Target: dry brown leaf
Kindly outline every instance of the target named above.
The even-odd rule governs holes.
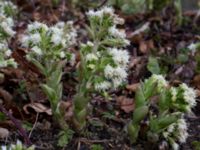
[[[7,138],[9,136],[9,132],[8,129],[4,128],[1,128],[0,126],[0,138]]]
[[[31,103],[24,105],[23,110],[26,112],[24,113],[30,114],[30,111],[29,113],[28,108],[32,108],[33,109],[38,113],[45,113],[49,115],[52,115],[52,111],[51,108],[49,108],[46,106],[40,103]]]
[[[127,85],[126,88],[127,89],[130,91],[135,92],[138,88],[140,84],[141,83],[133,83],[135,84]]]
[[[120,107],[124,112],[129,113],[133,111],[135,107],[135,105],[133,99],[128,98],[124,96],[121,96],[117,98],[117,102]]]
[[[64,112],[65,116],[64,114],[66,120],[70,120],[70,119],[73,115],[73,107],[71,102],[67,101],[68,102],[62,101],[60,103],[60,109]]]

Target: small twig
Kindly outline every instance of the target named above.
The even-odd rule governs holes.
[[[80,150],[81,145],[81,141],[79,139],[78,143],[77,150]]]
[[[20,134],[24,139],[25,144],[28,146],[32,145],[31,144],[31,142],[28,136],[27,135],[27,134],[24,128],[23,128],[21,123],[19,122],[21,121],[19,121],[9,112],[0,104],[0,111],[5,114],[9,119],[10,117],[10,119],[14,124],[18,130]]]
[[[105,140],[91,140],[83,138],[80,138],[79,140],[80,142],[89,143],[101,143],[110,142],[114,140],[103,139]]]
[[[37,112],[36,119],[32,128],[29,134],[29,138],[31,138],[32,133],[36,126],[38,120],[39,114],[39,112],[38,114]]]
[[[103,6],[107,3],[108,0],[103,0],[99,6],[96,7],[99,8]]]

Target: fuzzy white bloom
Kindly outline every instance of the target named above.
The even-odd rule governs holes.
[[[37,46],[34,46],[31,50],[36,54],[40,56],[43,54],[41,49]]]
[[[104,14],[108,14],[112,16],[114,15],[114,9],[112,7],[108,7],[106,6],[101,9],[96,11],[92,10],[89,10],[86,14],[91,17],[97,17],[102,18]]]
[[[187,124],[185,120],[183,119],[179,119],[177,123],[177,126],[178,134],[176,135],[180,143],[185,143],[188,136],[187,128]]]
[[[172,101],[175,102],[177,98],[177,93],[178,95],[177,89],[173,87],[171,87],[170,90],[170,92],[172,96]]]
[[[12,53],[12,51],[8,49],[9,50],[5,51],[5,53],[6,57],[10,57]]]
[[[187,102],[190,107],[194,107],[196,104],[196,91],[192,88],[190,88],[184,83],[180,85],[180,87],[183,91],[184,89],[183,97],[186,102]]]
[[[104,70],[105,77],[109,79],[112,79],[114,75],[113,72],[114,74],[114,68],[112,66],[108,65],[107,65]]]
[[[179,145],[175,142],[173,142],[172,145],[172,149],[175,150],[179,150]]]
[[[95,44],[90,41],[88,41],[87,44],[88,46],[93,47],[94,45]]]
[[[63,58],[61,59],[65,58],[66,55],[64,51],[61,51],[60,54],[60,58]]]
[[[111,35],[117,38],[119,38],[124,39],[126,36],[125,31],[123,30],[120,31],[120,30],[115,27],[117,26],[113,26],[108,29],[110,30],[108,30]]]
[[[28,25],[28,31],[31,32],[35,30],[42,29],[46,31],[48,30],[48,29],[47,25],[44,24],[36,21],[34,22],[33,23]]]
[[[13,19],[9,17],[7,19],[5,16],[1,16],[0,14],[0,22],[1,20],[0,26],[4,31],[5,33],[12,37],[13,36],[14,36],[16,32],[12,30],[13,24],[14,26]]]
[[[95,90],[99,91],[103,91],[109,89],[111,87],[111,83],[106,81],[102,81],[104,82],[96,83],[95,86]]]
[[[8,146],[1,146],[1,150],[11,150],[6,147]]]
[[[168,83],[162,75],[159,75],[153,74],[152,77],[153,82],[156,83],[157,83],[158,89],[158,90],[162,91],[163,88],[168,86]]]
[[[23,47],[28,47],[29,45],[30,37],[26,35],[23,35],[21,39],[21,43]]]
[[[115,48],[110,48],[109,50],[108,48],[108,53],[112,56],[114,61],[116,64],[121,66],[125,68],[127,67],[130,57],[129,53],[125,50],[123,50]]]
[[[175,129],[175,124],[174,123],[172,124],[167,128],[167,132],[172,133]]]
[[[191,50],[194,51],[196,51],[196,44],[192,43],[187,47]]]
[[[17,9],[16,4],[15,6],[12,2],[8,1],[0,1],[0,13],[5,14],[6,14],[5,9],[8,7],[14,11]]]
[[[87,61],[98,60],[98,58],[95,54],[91,53],[90,53],[88,54],[87,54],[85,58],[86,60]]]
[[[57,34],[53,34],[51,38],[51,42],[52,42],[56,45],[60,45],[58,44],[62,43],[62,39],[61,35]]]
[[[30,41],[35,44],[37,44],[41,41],[41,37],[39,33],[35,33],[30,36]]]
[[[113,68],[112,66],[108,65],[107,65],[104,70],[105,77],[109,79],[116,78],[124,80],[127,78],[127,74],[126,70],[120,67]]]

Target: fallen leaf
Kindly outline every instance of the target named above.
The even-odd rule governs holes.
[[[126,88],[127,89],[130,91],[135,92],[138,88],[140,84],[141,83],[133,83],[135,84],[127,85]]]
[[[73,107],[72,102],[66,101],[68,102],[62,101],[60,103],[60,108],[64,113],[64,115],[66,120],[70,120],[70,119],[73,115]]]
[[[30,114],[30,111],[29,113],[28,108],[32,108],[33,109],[38,113],[45,113],[49,115],[52,115],[52,111],[51,108],[49,108],[46,106],[40,103],[31,103],[24,105],[24,107],[23,108],[26,114]]]
[[[120,109],[127,113],[129,113],[133,111],[135,106],[134,101],[133,103],[133,99],[128,98],[124,96],[121,96],[117,98],[117,102],[120,107]]]
[[[9,133],[8,129],[4,128],[1,128],[0,126],[0,138],[3,138],[1,139],[6,138],[9,136]]]

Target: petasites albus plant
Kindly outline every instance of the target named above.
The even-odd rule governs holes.
[[[56,119],[62,129],[61,133],[61,137],[66,139],[64,143],[62,142],[58,145],[62,146],[67,143],[67,135],[71,134],[71,131],[68,126],[64,118],[64,113],[60,108],[60,102],[62,98],[62,94],[63,92],[61,80],[63,73],[63,69],[64,65],[68,62],[72,62],[74,57],[69,51],[69,47],[75,44],[77,35],[72,22],[66,22],[68,23],[60,22],[53,26],[49,27],[45,24],[37,22],[28,25],[26,32],[21,41],[23,47],[28,48],[29,51],[27,53],[26,58],[36,66],[45,77],[45,82],[41,85],[42,89],[47,96],[50,102],[54,118]]]
[[[196,106],[196,94],[194,89],[190,88],[185,84],[183,83],[176,87],[170,87],[169,83],[166,81],[162,75],[153,75],[150,78],[145,80],[138,89],[135,96],[135,109],[133,113],[133,118],[128,126],[128,133],[130,137],[130,142],[135,143],[139,136],[140,130],[142,129],[141,124],[144,124],[148,127],[145,130],[145,135],[148,140],[152,142],[156,143],[162,139],[165,139],[173,149],[178,149],[180,143],[185,143],[188,136],[186,123],[184,119],[184,113],[191,112],[192,107]]]
[[[90,24],[87,28],[89,32],[91,39],[85,44],[81,44],[80,54],[81,58],[80,63],[78,70],[78,76],[79,84],[77,87],[77,93],[74,99],[74,122],[78,130],[81,130],[86,125],[87,107],[91,99],[90,94],[96,92],[104,92],[110,89],[116,89],[126,81],[128,68],[129,56],[128,52],[123,48],[130,44],[126,37],[125,31],[117,28],[117,25],[122,25],[125,21],[121,18],[120,18],[115,14],[113,9],[109,7],[104,7],[98,11],[90,10],[87,14]]]

